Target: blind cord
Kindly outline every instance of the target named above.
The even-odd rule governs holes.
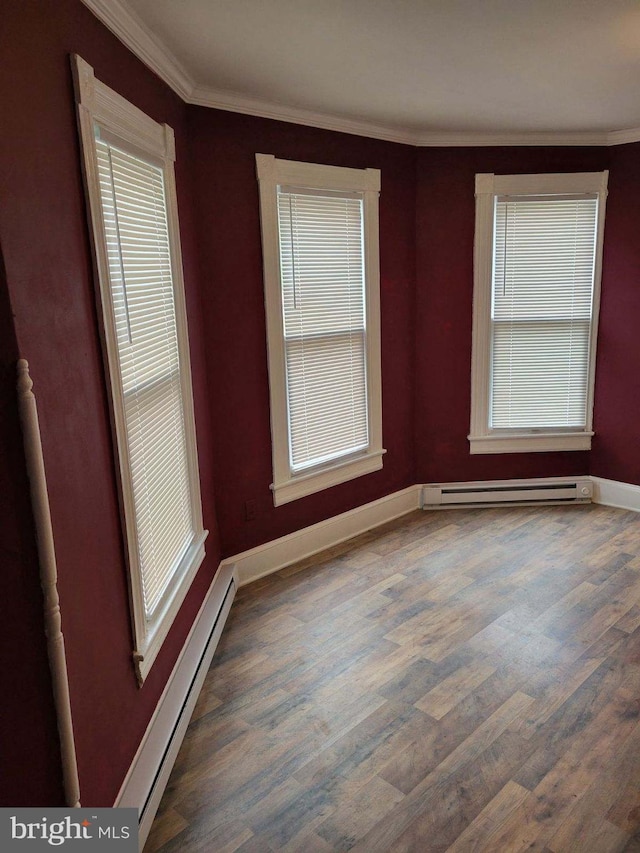
[[[296,272],[295,253],[295,246],[297,235],[297,222],[296,225],[296,233],[294,236],[294,224],[292,208],[292,195],[290,194],[288,199],[289,205],[290,232],[291,236],[291,254],[292,276],[293,306],[296,310],[300,307],[298,303],[298,285]]]
[[[121,237],[115,181],[113,167],[111,146],[109,144],[107,147],[111,187],[114,209],[114,216],[117,240],[117,249],[121,276],[124,302],[124,306],[127,329],[128,343],[132,345],[132,335],[126,282],[124,264],[121,246]]]

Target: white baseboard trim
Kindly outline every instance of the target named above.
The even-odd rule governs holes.
[[[369,503],[228,558],[222,563],[236,566],[240,587],[242,586],[369,530],[420,508],[421,485],[415,485]]]
[[[593,476],[590,477],[593,484],[593,502],[604,505],[617,508],[640,512],[640,486]]]
[[[140,851],[145,843],[179,749],[238,587],[268,575],[292,563],[317,553],[420,508],[423,485],[418,484],[223,560],[204,600],[113,806],[138,808],[140,818]],[[591,476],[594,503],[640,512],[640,486]]]
[[[227,562],[219,568],[203,602],[116,799],[114,807],[136,807],[139,813],[140,851],[144,845],[185,733],[238,586],[238,580],[232,563]]]

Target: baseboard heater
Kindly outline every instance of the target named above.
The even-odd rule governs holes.
[[[139,810],[139,824],[145,826],[145,840],[155,815],[162,795],[185,734],[223,629],[236,592],[236,579],[231,577],[205,644],[198,660],[195,670],[191,676],[174,724],[172,728],[150,789],[143,805]]]
[[[140,849],[142,850],[169,778],[173,766],[230,610],[237,587],[237,579],[234,563],[220,566],[214,578],[165,687],[115,802],[115,807],[133,807],[138,809]]]
[[[461,507],[496,507],[508,505],[515,506],[569,504],[581,504],[590,503],[592,499],[592,482],[587,476],[580,478],[561,478],[434,484],[425,485],[422,489],[422,509],[429,509]]]

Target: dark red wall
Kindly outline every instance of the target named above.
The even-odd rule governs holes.
[[[67,647],[73,717],[77,743],[82,801],[84,805],[111,806],[218,563],[219,551],[213,499],[211,437],[201,315],[195,268],[190,174],[185,137],[185,105],[112,36],[78,0],[24,0],[3,5],[0,89],[2,132],[0,136],[0,232],[19,353],[30,362],[39,409],[56,545],[63,624]],[[126,577],[105,383],[98,334],[69,57],[75,51],[95,67],[96,75],[157,120],[167,122],[176,130],[178,199],[181,222],[205,524],[211,531],[207,544],[208,555],[143,689],[138,689],[131,660],[132,645]],[[8,690],[15,676],[1,670],[3,720],[34,713],[25,704],[25,692]],[[33,631],[34,656],[41,650],[41,637],[32,615],[37,604],[32,582],[29,600],[5,601],[5,607],[21,607]],[[24,771],[28,753],[3,755],[1,775],[12,778]],[[16,501],[17,523],[25,527],[27,512],[22,492]],[[36,790],[58,791],[56,779]],[[26,553],[23,572],[29,571],[34,554]],[[3,539],[13,522],[2,520]],[[10,764],[19,758],[23,762],[18,769]],[[16,660],[13,666],[23,668],[24,660]]]
[[[473,248],[475,217],[474,181],[476,173],[508,174],[575,171],[598,171],[608,167],[608,148],[490,148],[420,149],[418,161],[417,202],[417,255],[415,398],[416,402],[415,433],[416,462],[415,481],[420,483],[584,474],[589,472],[589,452],[469,455],[471,341],[473,284]]]
[[[196,188],[199,251],[215,439],[217,510],[225,555],[238,552],[378,498],[415,482],[413,459],[413,365],[415,222],[415,148],[269,120],[195,107],[189,110],[189,130]],[[383,414],[383,441],[387,452],[382,470],[274,509],[269,485],[272,481],[267,362],[258,189],[255,166],[255,152],[273,154],[280,158],[359,168],[381,168],[380,235]],[[247,522],[244,502],[256,501],[257,518]]]
[[[470,456],[468,446],[473,272],[474,174],[611,169],[598,364],[592,473],[640,484],[640,455],[635,428],[640,400],[637,385],[640,249],[640,186],[639,145],[611,149],[543,148],[421,149],[186,105],[138,61],[76,0],[24,0],[3,7],[1,33],[0,236],[7,276],[0,281],[0,436],[2,455],[0,470],[3,600],[11,603],[2,655],[2,784],[13,790],[13,804],[60,801],[60,772],[43,638],[32,525],[13,395],[15,360],[19,354],[30,360],[39,408],[55,536],[83,804],[111,805],[221,557],[273,539],[418,482],[587,473],[590,461],[587,453]],[[97,76],[159,121],[166,121],[176,130],[177,174],[205,522],[209,529],[208,556],[144,688],[138,689],[134,676],[125,565],[105,383],[99,343],[69,59],[75,51],[95,67]],[[275,509],[270,495],[271,453],[256,151],[290,159],[383,170],[380,208],[384,469]],[[29,743],[10,742],[12,732],[33,731]],[[246,520],[246,501],[255,501],[256,519]],[[214,504],[214,478],[221,540]]]
[[[591,474],[633,484],[640,484],[640,311],[640,143],[614,147],[610,150],[611,166],[606,216],[601,307],[598,343],[594,424],[595,434],[591,455]]]
[[[43,603],[39,580],[39,570],[16,398],[16,363],[18,355],[2,260],[0,255],[0,593],[3,610],[0,626],[0,688],[2,708],[0,717],[0,806],[18,806],[60,804],[64,803],[56,723],[44,632]]]

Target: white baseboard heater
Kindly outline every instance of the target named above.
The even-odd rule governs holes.
[[[142,850],[158,808],[172,769],[229,613],[238,584],[234,565],[230,563],[221,565],[211,584],[155,710],[115,802],[115,807],[136,807],[139,814],[139,843]]]
[[[436,484],[425,485],[422,489],[422,509],[432,509],[462,507],[496,507],[508,505],[515,506],[569,504],[579,504],[590,503],[592,499],[592,483],[589,477],[556,478]]]

